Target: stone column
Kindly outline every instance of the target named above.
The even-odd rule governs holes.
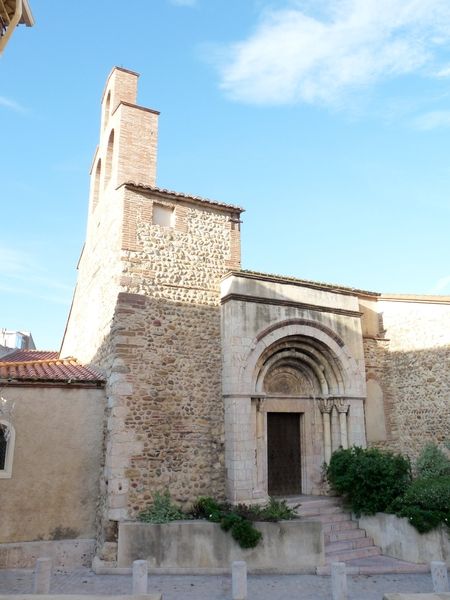
[[[334,404],[337,410],[339,415],[340,433],[340,444],[343,449],[348,449],[347,415],[349,410],[349,403],[345,399],[341,398],[339,399],[335,399]]]
[[[225,413],[225,455],[227,474],[227,498],[233,503],[249,503],[252,499],[256,465],[255,458],[256,442],[254,432],[251,397],[240,396],[224,397]]]
[[[323,428],[324,450],[324,460],[327,465],[330,461],[332,448],[331,437],[331,413],[334,405],[332,397],[325,399],[321,399],[319,402],[319,407],[322,414],[323,420]]]
[[[263,407],[263,400],[260,398],[254,398],[253,401],[256,411],[256,490],[255,488],[256,495],[266,495],[267,485],[267,467],[265,431],[265,413]]]

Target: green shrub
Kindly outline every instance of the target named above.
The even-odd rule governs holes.
[[[243,521],[244,519],[239,515],[234,512],[229,512],[223,516],[220,522],[221,528],[225,531],[229,531],[234,525]]]
[[[243,504],[233,507],[227,503],[220,503],[210,497],[201,497],[196,502],[191,510],[190,515],[195,518],[202,518],[213,522],[220,523],[221,527],[224,531],[230,531],[232,536],[239,544],[243,548],[251,548],[256,546],[263,535],[252,526],[251,520],[256,520],[259,511],[259,507],[251,507]]]
[[[406,517],[415,528],[421,533],[427,532],[442,524],[450,526],[450,476],[445,477],[431,478],[428,477],[415,480],[406,491],[404,495],[394,500],[389,508],[390,512],[394,512],[397,516]]]
[[[262,537],[262,533],[255,529],[251,522],[240,517],[237,518],[240,519],[235,521],[231,528],[231,532],[232,536],[239,544],[241,548],[254,548],[258,543]]]
[[[200,497],[195,503],[191,509],[190,513],[193,518],[204,519],[209,520],[213,522],[220,522],[223,512],[226,512],[228,505],[219,503],[211,497]]]
[[[166,523],[177,520],[188,518],[181,510],[179,507],[172,503],[169,492],[165,491],[163,494],[155,492],[152,505],[144,511],[143,511],[138,515],[138,519],[143,522],[159,524]]]
[[[411,479],[411,470],[409,460],[401,455],[373,448],[365,449],[355,446],[349,449],[340,449],[333,453],[326,472],[328,480],[332,488],[338,495],[342,495],[345,501],[357,516],[385,511],[395,498],[403,493],[410,483]]]
[[[433,478],[445,476],[450,476],[450,460],[440,448],[435,443],[429,443],[424,446],[417,459],[416,468],[418,478]]]

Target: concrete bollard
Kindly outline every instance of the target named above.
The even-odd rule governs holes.
[[[37,558],[36,563],[34,576],[33,593],[36,594],[49,594],[52,568],[52,558]]]
[[[132,595],[140,595],[147,594],[148,584],[148,562],[145,560],[136,560],[133,562],[132,573]]]
[[[332,596],[333,600],[347,600],[347,580],[346,567],[345,563],[341,562],[335,562],[331,564],[331,574]]]
[[[432,580],[433,588],[434,593],[444,593],[449,592],[449,584],[448,579],[447,566],[445,562],[435,561],[430,562]]]
[[[245,561],[234,561],[232,564],[232,600],[247,600],[247,566]]]

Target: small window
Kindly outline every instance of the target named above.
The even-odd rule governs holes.
[[[15,431],[13,426],[7,421],[0,420],[0,478],[11,478],[12,474],[12,466],[14,449],[15,439]]]
[[[153,224],[158,225],[164,227],[174,227],[174,208],[163,205],[157,204],[153,204]]]

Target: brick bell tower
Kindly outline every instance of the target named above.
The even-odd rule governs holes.
[[[93,159],[91,174],[91,209],[94,211],[103,192],[119,187],[123,183],[132,182],[146,186],[156,186],[156,176],[158,121],[159,112],[136,104],[137,94],[138,73],[114,66],[107,80],[101,103],[101,118],[100,141]]]

